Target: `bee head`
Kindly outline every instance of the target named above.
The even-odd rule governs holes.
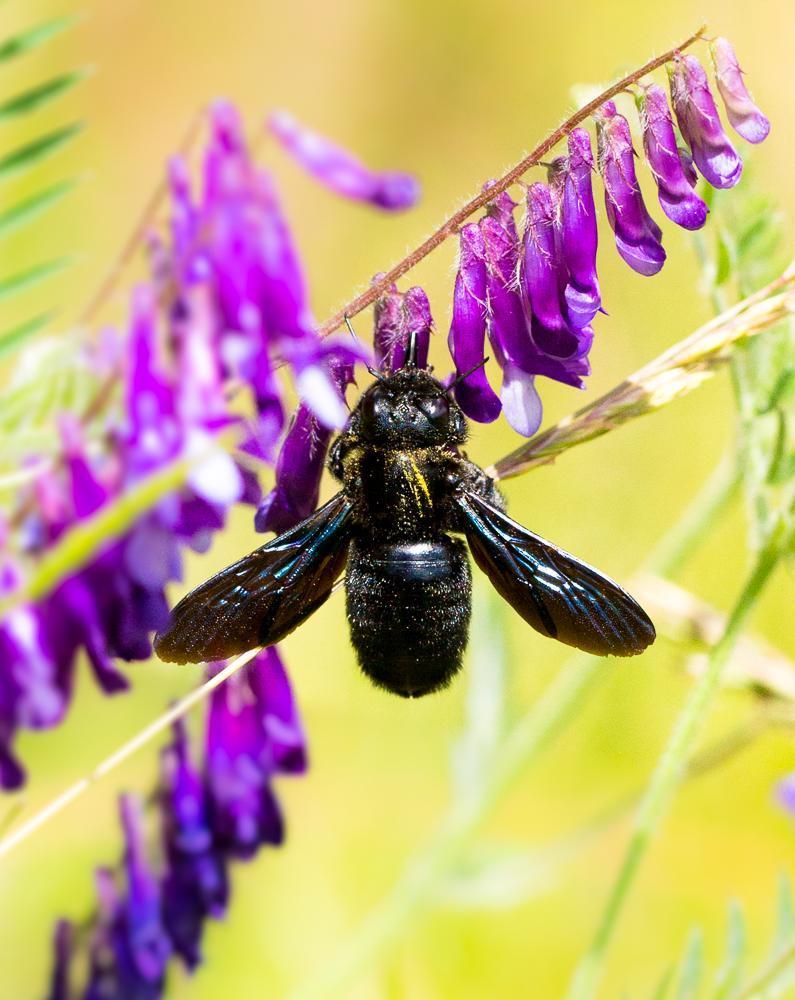
[[[362,396],[357,407],[358,433],[371,443],[383,446],[403,447],[407,446],[420,447],[462,443],[466,438],[466,421],[462,412],[443,385],[427,371],[408,365],[387,377],[380,377]]]

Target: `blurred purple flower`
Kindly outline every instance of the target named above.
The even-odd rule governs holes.
[[[172,945],[162,920],[160,884],[147,856],[140,802],[126,795],[121,801],[121,815],[125,838],[124,872],[125,893],[119,892],[113,872],[102,868],[96,873],[99,908],[90,943],[90,962],[87,987],[84,995],[87,1000],[157,1000],[162,996],[167,965],[172,952]]]
[[[648,213],[636,178],[631,132],[627,120],[617,112],[614,102],[608,100],[596,114],[599,168],[604,182],[606,214],[615,235],[616,246],[621,257],[638,273],[648,276],[658,273],[664,263],[666,255],[661,242],[661,230]]]
[[[637,100],[642,125],[644,146],[649,166],[656,182],[660,204],[667,217],[684,228],[690,230],[699,229],[705,224],[708,212],[706,204],[693,190],[696,178],[689,157],[683,161],[682,152],[677,146],[673,121],[665,92],[654,83],[638,93]]]
[[[743,138],[752,143],[762,142],[770,132],[770,123],[753,101],[745,85],[742,72],[732,45],[726,38],[717,38],[709,45],[719,91],[731,125]]]
[[[483,423],[494,421],[500,414],[502,406],[499,398],[489,384],[483,364],[487,317],[487,271],[483,236],[477,224],[469,224],[461,228],[459,259],[454,291],[451,324],[448,339],[449,350],[455,364],[457,383],[454,390],[456,400],[468,417]]]
[[[162,851],[147,850],[141,806],[138,800],[125,796],[120,804],[125,840],[123,889],[114,871],[100,868],[96,874],[98,905],[88,939],[88,983],[81,995],[89,1000],[158,1000],[163,995],[168,963],[175,954],[190,971],[202,963],[201,944],[205,922],[225,915],[229,895],[228,864],[231,858],[251,858],[261,845],[281,842],[282,818],[270,783],[277,774],[302,774],[307,767],[306,742],[288,676],[275,646],[261,652],[246,668],[213,692],[207,723],[205,757],[201,768],[192,763],[187,730],[181,721],[175,725],[173,738],[162,754],[159,793],[153,800],[161,825]],[[66,977],[76,945],[67,925],[60,923],[54,938],[50,1000],[68,1000]],[[161,855],[160,871],[154,869],[150,857]]]
[[[344,408],[335,400],[325,368],[336,349],[335,341],[323,343],[317,336],[302,265],[270,175],[255,164],[247,149],[239,117],[233,106],[221,101],[213,107],[211,136],[205,157],[203,190],[198,201],[193,197],[185,165],[177,159],[171,167],[172,215],[171,280],[176,288],[176,317],[197,282],[207,286],[205,313],[212,349],[221,363],[222,375],[240,378],[250,386],[261,418],[246,449],[269,460],[284,423],[284,413],[274,371],[276,358],[287,362],[292,368],[301,397],[322,423],[336,427],[344,418]]]
[[[420,195],[420,188],[417,180],[410,174],[392,171],[373,171],[348,152],[317,133],[301,125],[286,111],[272,113],[268,120],[268,127],[286,151],[311,174],[324,185],[342,196],[390,211],[407,209],[416,204]]]
[[[73,926],[69,921],[59,920],[56,924],[53,936],[53,950],[54,956],[47,1000],[70,1000],[73,994],[70,989],[70,969],[74,945],[75,931]]]
[[[720,188],[732,187],[739,181],[742,171],[742,162],[737,152],[723,129],[704,69],[694,56],[680,55],[667,65],[672,102],[681,133],[691,151],[698,170],[713,187]]]
[[[303,736],[292,696],[285,684],[284,670],[277,649],[270,647],[261,652],[249,665],[213,693],[207,730],[206,777],[210,809],[210,820],[216,843],[233,857],[250,858],[262,844],[280,844],[283,838],[283,822],[281,812],[271,787],[272,776],[283,771],[294,773],[298,770],[284,754],[284,738],[287,731],[295,742],[290,752],[304,760]]]
[[[225,859],[215,843],[209,817],[209,804],[202,776],[191,762],[187,733],[181,720],[175,727],[174,741],[162,753],[162,785],[160,799],[163,818],[164,857],[165,871],[162,882],[163,920],[174,948],[190,970],[201,962],[200,945],[205,921],[209,917],[220,919],[225,912],[229,890]]]
[[[776,791],[778,800],[782,807],[795,816],[795,773],[791,773],[784,778],[778,783]]]

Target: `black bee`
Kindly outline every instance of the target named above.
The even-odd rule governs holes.
[[[476,562],[505,600],[538,632],[593,654],[627,656],[641,653],[655,638],[655,627],[637,602],[612,580],[511,520],[493,480],[459,451],[467,436],[467,421],[447,388],[417,364],[413,337],[405,367],[387,376],[373,372],[378,380],[363,394],[330,452],[328,467],[343,489],[313,515],[199,586],[174,608],[168,629],[156,637],[155,650],[162,660],[181,663],[225,659],[260,645],[267,646],[284,638],[326,601],[344,570],[350,635],[361,667],[376,685],[408,698],[444,688],[460,668],[467,642],[471,609],[471,575],[463,535]]]

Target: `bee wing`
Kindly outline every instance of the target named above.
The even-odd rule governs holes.
[[[296,526],[219,573],[183,598],[173,610],[168,628],[155,637],[155,651],[162,660],[179,663],[193,663],[228,658],[259,645],[272,645],[292,631],[325,602],[345,564],[352,525],[350,516],[353,508],[343,493],[339,493],[315,513]]]
[[[463,517],[464,531],[475,561],[505,600],[538,632],[595,655],[637,655],[655,640],[656,633],[652,622],[637,602],[617,584],[588,565],[529,531],[475,494],[465,491],[455,500]]]

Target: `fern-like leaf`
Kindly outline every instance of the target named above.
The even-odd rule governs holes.
[[[65,95],[86,75],[86,70],[76,69],[62,72],[42,81],[15,88],[8,93],[0,94],[0,124],[8,123],[33,114]],[[41,133],[17,146],[0,150],[0,182],[27,175],[43,160],[56,154],[78,134],[82,127],[79,122],[73,121]],[[0,240],[32,223],[48,209],[60,201],[74,185],[74,180],[63,180],[33,192],[8,205],[8,197],[0,216]],[[15,262],[10,274],[0,276],[0,301],[5,301],[35,286],[68,265],[71,259],[66,257],[51,260]],[[0,41],[0,66],[42,46],[73,23],[73,17],[60,17],[32,27]],[[7,355],[44,326],[45,318],[52,310],[46,310],[15,324],[0,336],[0,355]]]
[[[702,935],[698,927],[691,932],[684,957],[681,962],[676,991],[670,993],[674,978],[669,965],[652,994],[653,1000],[777,1000],[794,996],[795,978],[795,903],[789,879],[783,874],[779,882],[777,905],[777,921],[774,941],[767,960],[761,967],[747,974],[744,971],[748,950],[746,923],[741,905],[735,901],[729,905],[725,951],[715,976],[711,978],[704,975]]]

